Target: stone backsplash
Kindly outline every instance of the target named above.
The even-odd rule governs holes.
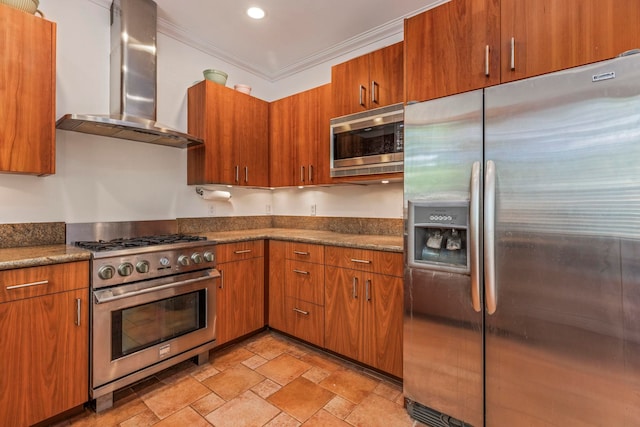
[[[51,222],[49,223],[27,223],[5,224],[0,224],[0,248],[24,247],[28,246],[65,244],[65,232],[66,230],[64,222]]]

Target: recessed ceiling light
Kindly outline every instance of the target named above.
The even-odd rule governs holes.
[[[254,19],[260,19],[264,18],[265,14],[264,10],[258,7],[250,7],[247,11],[248,16]]]

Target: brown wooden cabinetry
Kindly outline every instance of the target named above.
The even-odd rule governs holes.
[[[268,111],[269,107],[267,102],[212,82],[205,80],[188,89],[188,132],[204,139],[203,145],[188,148],[188,184],[222,184],[264,187],[269,185]]]
[[[403,85],[403,41],[331,67],[332,83],[333,117],[341,116],[397,103],[403,101],[402,91]]]
[[[331,97],[331,84],[318,87],[269,103],[269,137],[270,157],[272,166],[270,170],[270,186],[275,187],[302,185],[314,185],[327,183],[329,175],[329,128]]]
[[[274,267],[274,273],[270,269],[269,318],[269,323],[271,327],[321,347],[324,347],[324,272],[323,259],[324,251],[323,246],[319,245],[291,242],[271,241],[270,246],[270,268]]]
[[[0,3],[0,171],[5,172],[46,175],[55,173],[55,97],[56,79],[55,75],[56,53],[56,24]]]
[[[325,252],[325,347],[331,350],[396,376],[402,378],[402,328],[403,304],[402,255],[398,253],[352,249],[327,246]]]
[[[405,101],[421,101],[560,70],[614,57],[623,52],[640,46],[640,33],[635,28],[640,20],[640,3],[635,0],[548,0],[532,1],[510,0],[454,0],[405,20]]]
[[[264,304],[264,244],[263,240],[223,244],[216,246],[217,267],[221,275],[219,282],[217,294],[217,341],[219,345],[260,329],[265,326]]]
[[[48,266],[0,271],[0,349],[0,364],[2,371],[0,378],[0,418],[6,426],[24,426],[38,423],[80,405],[88,401],[88,309],[88,262],[76,262]]]

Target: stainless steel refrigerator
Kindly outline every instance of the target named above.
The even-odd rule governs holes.
[[[404,392],[410,416],[430,426],[640,426],[640,55],[631,55],[600,63],[407,106],[405,112],[405,138],[404,181],[406,220],[405,253]]]

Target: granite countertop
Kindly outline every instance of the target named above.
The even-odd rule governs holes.
[[[242,241],[261,239],[283,240],[354,248],[376,250],[401,253],[403,250],[403,237],[392,235],[368,235],[339,233],[327,231],[300,229],[268,228],[256,229],[232,231],[197,233],[205,236],[210,240],[219,243],[228,243]]]
[[[39,266],[63,263],[77,261],[89,260],[91,254],[89,251],[72,246],[60,244],[61,245],[32,246],[0,249],[0,270]]]
[[[262,228],[233,231],[209,232],[198,233],[217,243],[228,243],[251,240],[264,239],[281,240],[364,249],[376,250],[401,253],[403,249],[403,237],[391,235],[373,235],[349,234],[327,231],[300,229],[272,228]],[[61,245],[32,246],[9,248],[0,248],[0,270],[39,266],[85,260],[89,260],[92,252],[72,246],[59,244]]]

